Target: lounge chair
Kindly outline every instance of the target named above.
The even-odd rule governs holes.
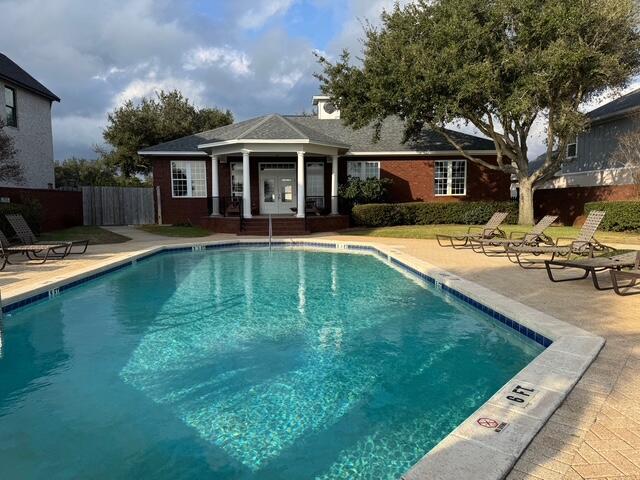
[[[40,244],[47,245],[51,245],[53,242],[43,242],[39,241],[21,214],[7,214],[5,217],[14,230],[20,242],[25,245],[34,246]],[[76,241],[64,242],[59,242],[58,248],[50,252],[54,255],[61,255],[59,245],[63,244],[70,247],[65,250],[64,256],[71,254],[82,254],[86,252],[90,240],[74,240]],[[74,246],[79,249],[77,251],[73,251]]]
[[[50,259],[60,259],[66,256],[71,247],[70,243],[45,243],[33,244],[11,245],[2,231],[0,231],[0,255],[2,255],[4,262],[0,270],[4,269],[5,265],[10,263],[9,256],[15,254],[25,255],[30,260],[36,260],[39,265]]]
[[[553,240],[543,232],[557,220],[557,215],[548,215],[543,218],[527,232],[511,232],[508,238],[490,238],[472,239],[470,240],[473,250],[478,253],[483,253],[488,256],[499,255],[504,255],[506,248],[510,246],[529,245],[536,246],[541,243],[549,245],[553,245]]]
[[[615,287],[605,287],[601,286],[596,273],[609,270],[613,271],[634,266],[640,257],[640,252],[633,251],[614,255],[608,255],[595,257],[581,258],[562,260],[545,260],[545,266],[550,280],[557,283],[584,279],[591,275],[592,280],[595,288],[599,290],[609,290]],[[563,269],[568,268],[582,270],[585,273],[578,276],[559,278],[554,276],[553,271],[559,268]]]
[[[593,256],[594,252],[614,252],[615,249],[602,244],[594,238],[595,233],[605,215],[605,211],[591,211],[589,215],[576,238],[558,238],[555,244],[549,245],[517,245],[505,247],[508,259],[524,268],[538,268],[545,265],[543,261],[537,261],[526,257],[531,255],[535,257],[546,254],[552,255],[549,260],[553,260],[558,256],[569,258],[571,255],[582,256]],[[561,242],[570,241],[570,243],[561,245]]]
[[[454,236],[438,234],[436,236],[439,245],[442,247],[465,248],[470,246],[471,239],[488,239],[497,237],[506,238],[505,232],[498,227],[504,222],[508,215],[508,213],[502,212],[496,212],[484,226],[469,226],[466,234],[459,236]],[[472,233],[472,229],[480,229],[480,232]]]
[[[637,252],[634,264],[631,270],[612,270],[610,271],[612,283],[612,287],[617,295],[626,296],[640,294],[640,288],[630,291],[630,289],[640,284],[640,251]],[[630,283],[622,284],[621,281],[629,280]]]

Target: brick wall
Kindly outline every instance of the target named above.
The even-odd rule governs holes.
[[[209,157],[197,157],[187,158],[182,156],[174,158],[157,158],[153,160],[153,177],[154,187],[159,186],[161,202],[162,222],[166,224],[170,224],[191,223],[198,226],[201,217],[208,215],[208,198],[172,198],[171,175],[171,160],[192,161],[190,160],[206,162],[206,171],[207,179],[210,180],[211,170],[211,163]],[[211,196],[211,188],[210,181],[207,181],[207,196]]]
[[[81,225],[83,224],[82,192],[76,191],[64,191],[48,189],[36,189],[5,187],[0,187],[0,196],[10,198],[11,203],[27,203],[31,201],[36,201],[40,204],[42,214],[40,227],[41,231],[49,231]]]
[[[390,201],[395,202],[422,201],[437,202],[491,200],[509,200],[510,179],[506,174],[489,170],[474,163],[467,161],[467,194],[463,196],[435,196],[433,192],[434,188],[434,159],[460,158],[458,156],[382,159],[373,157],[369,160],[381,161],[381,177],[393,180],[390,190]],[[170,158],[154,159],[154,186],[160,186],[162,206],[162,219],[164,223],[199,223],[200,219],[208,214],[208,202],[206,198],[172,198],[171,191]],[[253,215],[258,215],[260,202],[259,162],[297,162],[294,157],[254,157],[250,159],[251,189],[251,206]],[[230,197],[230,163],[242,161],[241,156],[229,156],[226,163],[219,163],[220,197]],[[306,160],[325,161],[325,203],[328,208],[331,203],[331,163],[322,157],[310,157]],[[339,161],[339,184],[347,181],[346,157]],[[176,157],[175,160],[196,160],[206,162],[207,177],[210,178],[210,162],[208,158],[198,157]],[[211,185],[207,183],[207,195],[211,196]],[[358,160],[368,160],[358,156]]]
[[[547,214],[554,214],[559,216],[559,221],[565,225],[571,225],[584,214],[584,207],[585,203],[596,201],[605,201],[630,200],[637,197],[637,187],[634,185],[622,185],[620,186],[609,186],[577,187],[537,190],[534,194],[534,202],[535,214],[537,218]]]
[[[467,161],[467,194],[463,196],[434,196],[434,160],[453,159],[459,159],[459,156],[439,156],[441,157],[405,158],[388,158],[382,159],[378,157],[362,158],[358,156],[357,160],[380,161],[381,178],[387,178],[393,180],[389,192],[389,202],[407,202],[414,201],[437,202],[466,201],[493,200],[509,200],[510,177],[502,172],[490,170],[475,163]],[[339,177],[341,183],[345,182],[347,177],[347,168],[345,160],[341,160]]]

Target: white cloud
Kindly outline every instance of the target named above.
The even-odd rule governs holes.
[[[113,97],[112,104],[112,109],[129,100],[135,101],[140,100],[144,97],[152,97],[161,90],[168,91],[176,89],[180,91],[193,103],[200,106],[204,104],[205,85],[201,82],[181,77],[168,76],[158,77],[156,72],[151,72],[145,79],[135,79],[130,82],[119,92]]]
[[[238,76],[243,76],[251,74],[251,62],[249,58],[245,53],[227,46],[221,47],[198,47],[191,50],[185,54],[185,60],[183,66],[185,70],[193,70],[215,66],[228,69],[234,74]]]
[[[277,74],[270,75],[270,82],[274,84],[283,86],[289,89],[296,85],[303,77],[303,72],[295,70],[287,73]]]
[[[101,74],[97,74],[92,77],[92,79],[97,80],[106,81],[111,77],[118,74],[123,73],[127,70],[123,69],[114,66],[112,67],[111,67],[105,72]]]
[[[246,11],[239,19],[238,23],[241,28],[250,29],[255,29],[264,25],[268,20],[277,15],[285,13],[293,4],[295,0],[262,0],[259,5]]]

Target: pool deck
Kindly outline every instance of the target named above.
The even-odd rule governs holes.
[[[384,247],[429,263],[549,315],[606,339],[606,345],[572,391],[527,448],[507,478],[518,479],[640,478],[640,296],[620,298],[611,292],[597,292],[589,280],[557,284],[550,283],[544,271],[525,271],[501,258],[492,258],[466,251],[439,247],[434,240],[425,240],[319,235],[313,239],[365,242]],[[215,235],[193,239],[161,237],[125,227],[119,227],[112,230],[131,237],[132,241],[120,244],[90,246],[88,254],[37,266],[9,265],[0,275],[0,287],[3,298],[24,293],[55,280],[77,275],[160,245],[239,239],[233,235]]]

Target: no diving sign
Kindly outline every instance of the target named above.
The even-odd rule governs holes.
[[[499,433],[505,429],[508,423],[497,420],[490,418],[485,417],[481,417],[476,420],[478,425],[488,429],[493,429],[497,433]]]

